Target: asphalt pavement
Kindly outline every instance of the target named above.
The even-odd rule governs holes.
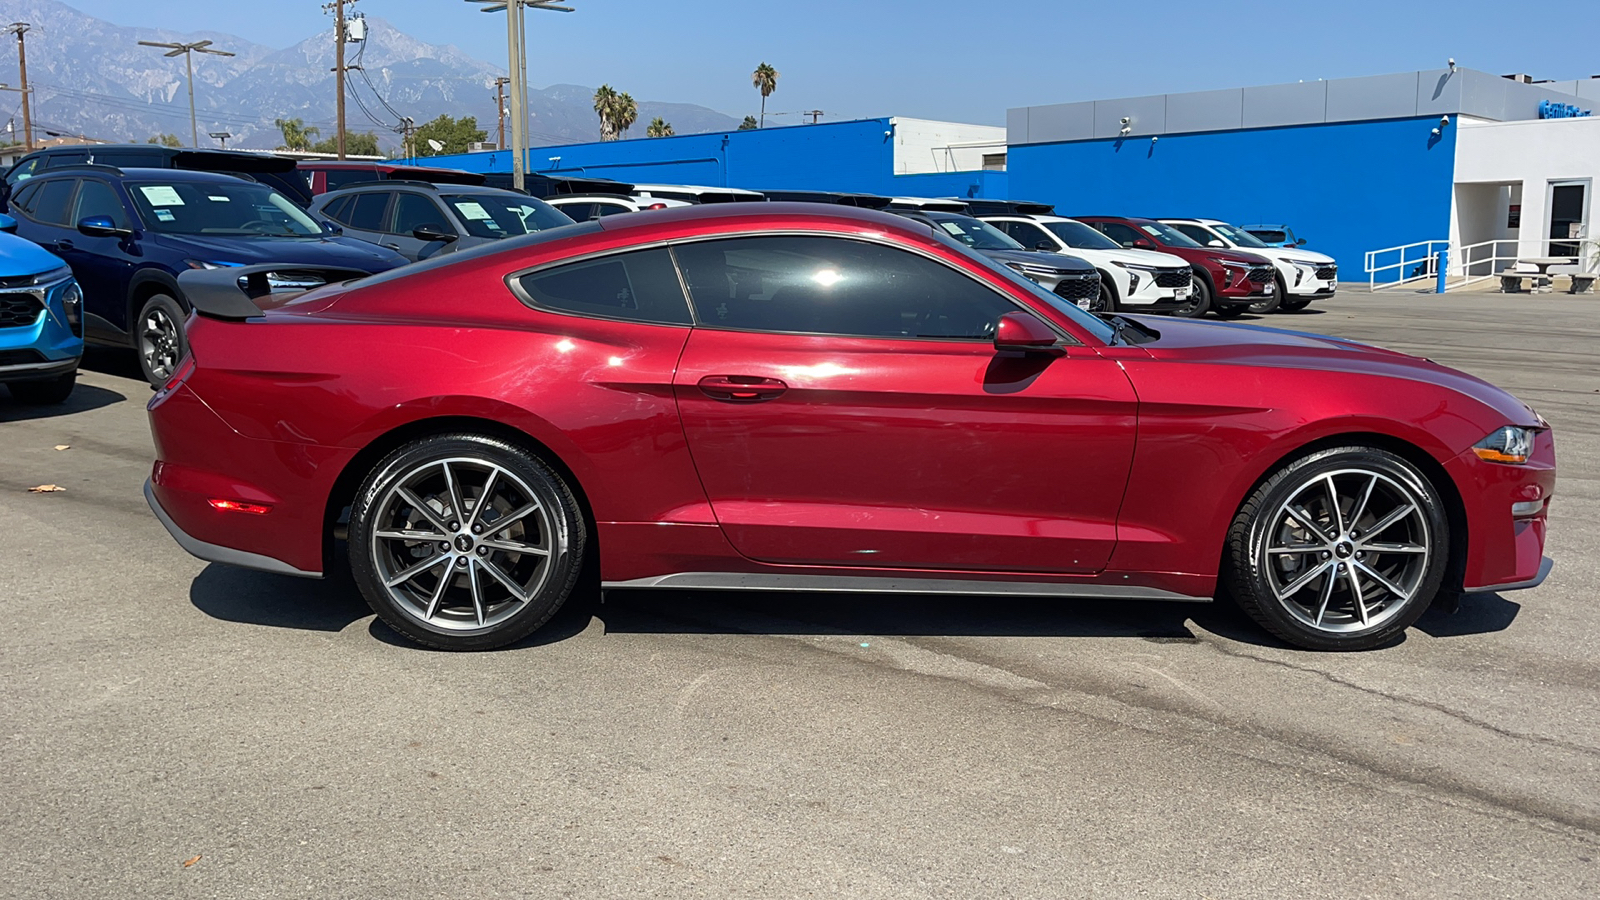
[[[1554,423],[1560,469],[1548,551],[1558,565],[1537,590],[1469,598],[1459,614],[1432,611],[1398,644],[1368,653],[1325,655],[1287,650],[1225,607],[1151,603],[767,594],[630,593],[571,607],[531,640],[502,652],[451,655],[414,648],[377,623],[352,588],[209,565],[182,552],[150,513],[140,493],[153,454],[143,406],[151,395],[124,354],[94,353],[68,406],[42,411],[0,401],[0,898],[791,898],[1591,898],[1600,895],[1600,562],[1600,297],[1352,294],[1261,323],[1367,340],[1462,368],[1512,390]]]

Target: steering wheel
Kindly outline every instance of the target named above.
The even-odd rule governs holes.
[[[278,227],[276,224],[268,220],[260,219],[250,220],[240,224],[240,230],[268,233],[276,231]]]

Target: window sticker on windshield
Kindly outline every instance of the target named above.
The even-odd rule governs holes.
[[[215,202],[231,202],[231,198],[223,195],[207,195],[207,200]]]
[[[490,213],[479,203],[472,201],[466,201],[455,204],[463,216],[475,220],[492,220]]]
[[[152,206],[184,206],[184,202],[173,187],[164,185],[148,185],[139,188],[147,200]]]
[[[495,231],[500,231],[504,230],[500,224],[492,219],[484,220],[484,225],[489,229]]]
[[[1142,225],[1140,229],[1153,236],[1159,236],[1160,233],[1158,229],[1153,226],[1147,225]]]
[[[153,211],[158,220],[164,222],[171,222],[175,220],[174,214],[169,209],[157,209]]]
[[[947,231],[949,234],[960,237],[964,234],[963,230],[959,224],[954,222],[946,221],[939,223],[940,227]]]

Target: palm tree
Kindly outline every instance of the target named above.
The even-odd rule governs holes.
[[[637,105],[631,95],[625,92],[618,95],[614,123],[619,137],[637,121],[638,114]]]
[[[617,139],[616,113],[619,94],[607,84],[603,84],[594,94],[594,110],[599,115],[601,126],[601,141],[611,141]]]
[[[283,139],[283,146],[278,149],[296,151],[309,151],[314,138],[320,133],[320,129],[314,126],[306,126],[301,118],[276,119],[273,124],[280,129]]]
[[[763,61],[752,74],[752,84],[760,91],[762,99],[761,112],[761,117],[758,127],[764,127],[764,111],[766,99],[775,91],[780,73],[768,64]]]
[[[675,132],[671,124],[665,121],[661,117],[657,116],[647,125],[646,135],[650,138],[674,136]]]

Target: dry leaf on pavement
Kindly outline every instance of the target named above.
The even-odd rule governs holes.
[[[195,855],[195,856],[183,862],[182,865],[185,869],[191,867],[201,860],[202,855]]]
[[[59,451],[69,450],[71,445],[67,444],[59,444],[54,446],[54,450]]]
[[[44,484],[28,489],[32,493],[38,493],[61,492],[66,490],[65,488],[55,484]]]

